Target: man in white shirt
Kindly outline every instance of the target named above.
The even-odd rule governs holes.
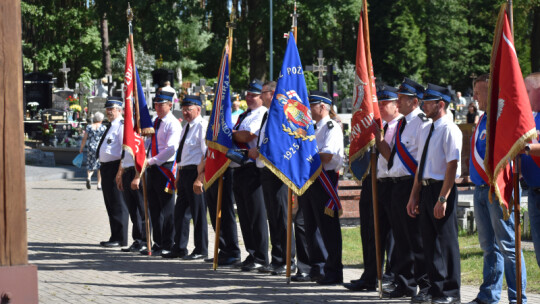
[[[206,205],[204,197],[204,193],[196,194],[193,190],[193,185],[198,175],[197,167],[203,159],[207,149],[206,142],[206,133],[208,123],[200,116],[202,103],[199,96],[186,95],[181,103],[184,120],[187,122],[182,132],[178,150],[176,156],[178,168],[177,193],[177,198],[174,217],[175,219],[175,244],[172,251],[169,255],[163,254],[162,256],[166,258],[182,257],[185,260],[205,259],[208,255],[208,236],[206,214]],[[190,219],[193,219],[194,233],[194,243],[195,247],[191,254],[186,256],[187,252],[187,246],[189,239]]]
[[[268,264],[268,230],[267,217],[263,194],[262,186],[260,180],[260,172],[254,161],[250,159],[248,162],[242,165],[232,162],[230,167],[234,168],[233,179],[233,190],[236,202],[238,215],[246,250],[249,255],[243,262],[238,265],[244,271],[249,271],[261,269]],[[258,80],[254,80],[249,85],[246,97],[246,101],[248,105],[248,110],[240,115],[236,124],[233,129],[233,141],[240,148],[248,150],[251,147],[256,147],[259,133],[263,117],[267,110],[262,104],[261,94],[262,90],[262,82]]]
[[[419,217],[425,258],[430,286],[428,293],[432,304],[447,304],[460,303],[460,256],[458,240],[458,232],[456,212],[458,198],[455,180],[461,175],[460,160],[462,144],[462,134],[459,128],[446,117],[446,110],[451,100],[451,94],[449,89],[429,83],[423,97],[426,116],[434,120],[429,129],[425,129],[419,134],[420,140],[418,155],[420,161],[407,207],[407,212],[411,218]]]
[[[308,248],[308,252],[311,253],[311,245],[315,243],[316,232],[318,228],[328,254],[320,274],[310,273],[311,279],[322,285],[339,284],[343,282],[342,245],[341,229],[338,212],[334,212],[333,216],[326,214],[327,202],[332,198],[325,189],[319,176],[299,199],[299,204],[303,210]],[[343,162],[344,152],[343,133],[337,122],[332,120],[329,115],[332,104],[332,100],[327,92],[311,91],[309,99],[312,117],[315,122],[315,135],[322,166],[321,174],[326,174],[332,186],[337,187],[339,172]],[[315,258],[310,255],[310,262]]]
[[[122,153],[123,130],[122,109],[123,101],[121,97],[108,97],[106,104],[106,114],[110,124],[101,139],[97,149],[97,157],[101,164],[100,168],[102,179],[103,195],[110,225],[111,235],[108,241],[101,242],[100,245],[106,247],[118,247],[127,245],[128,221],[128,212],[121,192],[117,187],[116,180],[116,176],[119,170]]]
[[[174,93],[161,90],[156,96],[154,100],[154,108],[158,116],[154,121],[154,126],[155,132],[152,136],[149,153],[147,160],[148,165],[147,178],[149,207],[152,221],[154,246],[152,248],[152,255],[159,255],[169,253],[173,246],[174,224],[174,195],[176,179],[176,161],[175,157],[179,144],[182,127],[178,119],[173,116],[171,112]],[[148,252],[143,250],[140,254],[148,255]]]

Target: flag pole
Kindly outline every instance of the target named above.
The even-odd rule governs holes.
[[[514,212],[515,234],[515,239],[516,283],[517,303],[522,304],[522,283],[521,276],[522,271],[521,264],[522,266],[521,259],[522,259],[521,252],[521,231],[520,200],[519,178],[520,172],[520,167],[519,156],[514,157],[513,183],[514,185]],[[512,40],[514,37],[513,12],[513,7],[512,0],[508,0],[507,11],[511,33],[512,33]]]
[[[147,191],[146,176],[144,168],[141,168],[141,176],[143,191],[143,195],[145,215],[145,226],[147,242],[147,247],[148,255],[151,256],[152,255],[151,244],[151,235],[150,230],[149,219]],[[132,55],[133,68],[134,66],[132,81],[136,82],[135,61],[134,51],[133,32],[132,22],[133,18],[133,12],[128,1],[128,8],[126,12],[129,26],[129,38],[128,45],[131,46],[132,51],[131,55]],[[141,133],[139,108],[138,99],[137,86],[135,83],[133,86],[134,98],[136,117],[135,122],[137,131],[139,134]],[[126,52],[127,54],[127,47]]]
[[[376,253],[377,274],[379,294],[379,298],[382,298],[382,264],[381,253],[382,249],[380,237],[378,210],[377,174],[377,167],[376,146],[374,145],[371,151],[371,164],[372,186],[372,199],[374,222],[375,245]],[[369,24],[367,6],[367,0],[364,0],[362,6],[362,10],[364,14],[364,18],[362,18],[364,24],[363,29],[364,33],[364,37],[368,37],[365,42],[366,54],[366,65],[368,68],[369,84],[374,83],[373,78],[371,54],[370,50],[369,29]]]
[[[382,299],[382,271],[381,250],[382,250],[381,246],[379,228],[378,205],[377,179],[377,159],[376,148],[374,145],[371,150],[371,172],[372,194],[372,200],[374,223],[375,244],[376,254],[377,278],[378,282],[379,298]]]
[[[286,265],[286,281],[289,285],[291,281],[291,261],[292,239],[292,197],[292,189],[288,187],[288,199],[287,228],[287,245],[286,260],[287,258]],[[292,28],[295,41],[297,43],[297,21],[296,0],[294,3],[294,8],[292,16]]]

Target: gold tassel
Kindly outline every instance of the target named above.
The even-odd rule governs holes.
[[[154,128],[143,128],[141,131],[141,135],[146,136],[154,134],[155,132]]]

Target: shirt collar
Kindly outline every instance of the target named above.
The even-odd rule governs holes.
[[[116,119],[111,122],[111,125],[117,125],[121,123],[122,119],[123,119],[121,115],[119,115]]]
[[[196,124],[200,123],[201,119],[202,121],[203,119],[201,115],[199,115],[189,123],[190,127],[191,127]]]
[[[317,129],[318,129],[328,122],[329,120],[330,122],[330,116],[328,115],[326,116],[319,121],[316,125],[317,125]]]
[[[422,112],[418,106],[417,108],[412,111],[412,112],[405,116],[406,118],[407,123],[411,122],[410,121],[421,113],[422,113]]]

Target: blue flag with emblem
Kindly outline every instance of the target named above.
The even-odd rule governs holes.
[[[274,96],[270,107],[265,131],[265,135],[260,144],[260,157],[263,163],[293,191],[298,195],[302,195],[319,175],[321,170],[321,162],[318,152],[310,110],[307,89],[301,62],[292,31],[289,35],[287,47]]]

